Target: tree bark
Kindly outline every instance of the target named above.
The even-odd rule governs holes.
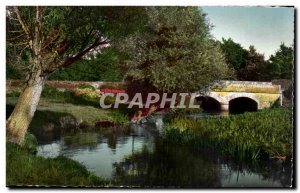
[[[8,119],[6,125],[6,132],[7,140],[8,140],[14,143],[22,144],[24,141],[27,130],[33,117],[38,105],[41,93],[43,89],[45,81],[45,78],[37,75],[35,79],[25,87],[23,92],[22,92],[14,109],[12,113]]]

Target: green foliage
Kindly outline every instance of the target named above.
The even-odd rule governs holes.
[[[29,153],[36,153],[36,149],[38,144],[37,140],[34,135],[33,135],[29,133],[28,132],[25,136],[24,145],[23,143],[22,148],[26,149]]]
[[[226,61],[226,62],[237,71],[238,71],[245,67],[246,63],[247,50],[243,48],[240,44],[235,42],[230,38],[226,40],[227,39],[222,38],[221,48],[225,55]]]
[[[263,54],[258,53],[254,47],[250,45],[249,50],[243,49],[241,45],[235,42],[230,38],[227,40],[223,38],[222,40],[221,47],[224,53],[226,58],[226,62],[232,66],[236,71],[239,80],[258,81],[269,81],[275,79],[291,79],[293,74],[293,52],[294,52],[292,47],[285,46],[284,43],[281,44],[279,50],[277,50],[275,54],[270,56],[270,60],[266,61]]]
[[[94,91],[96,90],[95,87],[94,87],[90,85],[89,85],[82,84],[77,87],[80,89],[90,89]]]
[[[281,107],[280,100],[281,99],[277,99],[272,105],[271,108],[280,108]]]
[[[20,95],[20,93],[18,92],[12,92],[10,93],[6,93],[6,97],[19,97]]]
[[[104,100],[104,104],[107,105],[114,105],[116,98],[116,96],[106,96]]]
[[[41,94],[42,97],[56,99],[67,99],[65,100],[72,98],[72,93],[67,91],[65,92],[60,91],[57,89],[53,87],[46,85],[45,86],[42,93]]]
[[[21,146],[8,142],[6,144],[6,183],[8,186],[23,185],[42,185],[53,186],[57,185],[64,186],[104,186],[107,182],[91,173],[87,171],[87,169],[79,163],[70,159],[65,157],[49,158],[45,158],[34,155],[31,151],[28,151],[28,149],[32,150],[33,146],[31,145],[33,140],[31,135],[31,137],[26,137],[25,145]]]
[[[128,114],[125,113],[120,110],[113,110],[108,113],[108,114],[114,121],[116,123],[119,125],[125,124],[129,122],[129,119]]]
[[[62,80],[85,81],[121,81],[123,78],[120,71],[119,65],[124,57],[123,55],[112,48],[106,48],[101,51],[101,53],[89,59],[83,59],[76,62],[68,68],[62,69],[56,72],[48,78],[51,80]]]
[[[271,75],[273,79],[292,79],[293,73],[294,58],[293,53],[293,47],[290,47],[286,46],[282,43],[280,46],[279,50],[276,51],[275,55],[271,55],[270,60],[269,58],[270,64],[270,66],[269,67]]]
[[[147,26],[147,31],[128,38],[122,45],[122,50],[128,54],[129,58],[122,67],[125,73],[125,78],[142,81],[148,81],[153,86],[165,91],[180,91],[178,90],[193,91],[198,90],[208,85],[213,81],[222,79],[228,76],[229,72],[223,55],[220,48],[212,38],[209,32],[210,26],[206,20],[205,16],[198,7],[147,7],[147,14],[148,21]]]
[[[20,79],[20,75],[17,70],[13,68],[12,65],[8,64],[6,66],[6,78],[9,79]]]
[[[246,159],[251,160],[266,156],[275,157],[292,155],[292,113],[291,109],[283,108],[264,110],[253,113],[246,113],[238,115],[232,115],[228,117],[209,118],[196,120],[194,119],[182,117],[173,119],[170,124],[167,130],[167,138],[182,144],[189,144],[195,147],[215,149],[222,152],[227,155],[235,157],[239,159]]]

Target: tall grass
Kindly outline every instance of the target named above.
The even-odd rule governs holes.
[[[189,144],[201,148],[210,148],[239,159],[245,159],[250,160],[267,157],[279,157],[283,158],[292,154],[292,110],[285,108],[262,110],[258,112],[246,113],[238,115],[233,115],[226,117],[208,118],[195,120],[195,119],[184,117],[179,117],[172,119],[166,132],[167,136],[167,139],[183,144]]]
[[[120,110],[112,110],[110,111],[109,111],[108,115],[113,119],[115,123],[119,125],[123,125],[129,122],[129,118],[127,114]]]

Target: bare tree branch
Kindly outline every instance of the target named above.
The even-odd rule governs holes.
[[[102,40],[101,38],[103,37],[98,37],[100,38],[97,38],[95,42],[93,44],[82,51],[76,54],[75,56],[66,58],[65,61],[61,67],[66,67],[70,65],[74,62],[80,59],[86,54],[95,48],[101,45],[104,45],[109,43],[109,40],[107,39]]]
[[[36,11],[36,21],[35,34],[36,32],[35,36],[37,37],[38,41],[41,41],[42,35],[42,22],[43,12],[43,8],[41,6],[37,6]]]
[[[32,34],[24,20],[21,15],[19,10],[17,6],[16,7],[15,5],[14,10],[17,16],[19,22],[22,26],[22,28],[27,36],[28,38],[28,39],[32,40]]]
[[[99,46],[108,44],[110,41],[107,39],[103,39],[100,37],[98,38],[97,38],[93,44],[82,51],[76,54],[75,56],[67,57],[64,59],[62,59],[58,62],[53,64],[53,66],[49,66],[48,68],[43,71],[43,75],[48,75],[62,68],[69,66],[75,62],[76,61],[80,59],[88,53]]]
[[[49,34],[45,38],[43,42],[43,45],[42,50],[44,50],[48,48],[53,42],[59,38],[60,34],[60,30],[56,28],[53,28]]]

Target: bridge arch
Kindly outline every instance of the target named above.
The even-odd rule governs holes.
[[[209,97],[217,101],[221,104],[227,104],[228,102],[225,98],[219,95],[214,92],[207,92],[207,93],[195,95],[197,96],[195,97],[196,99],[200,97]]]
[[[199,94],[195,97],[196,99],[197,100],[202,102],[202,104],[200,105],[205,111],[210,112],[214,112],[223,111],[222,106],[228,104],[227,99],[223,97],[214,92],[207,92],[203,94]]]
[[[260,109],[259,101],[253,94],[249,93],[242,93],[240,94],[235,94],[231,96],[228,97],[229,111],[230,113],[234,114],[239,113],[243,113],[247,111],[250,112],[256,111],[259,109]]]
[[[221,103],[216,99],[210,96],[200,96],[196,97],[197,102],[198,101],[201,101],[201,105],[200,106],[204,111],[209,112],[217,112],[221,111]]]
[[[256,94],[250,93],[228,93],[230,94],[226,97],[227,99],[227,103],[228,103],[232,100],[237,98],[241,98],[242,97],[251,99],[257,103],[258,105],[258,109],[260,109],[260,103],[259,99],[254,95]]]

